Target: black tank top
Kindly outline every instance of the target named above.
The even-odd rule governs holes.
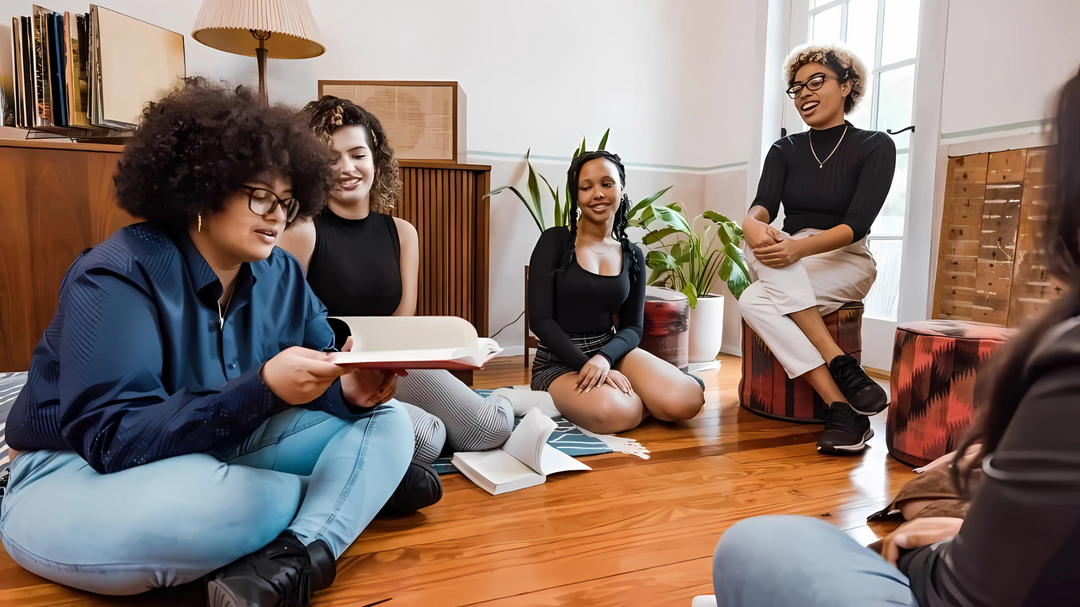
[[[402,298],[402,287],[400,265],[400,245],[394,217],[372,211],[365,219],[354,220],[341,218],[327,208],[314,218],[316,240],[306,277],[313,292],[325,305],[330,316],[390,316],[395,312]]]

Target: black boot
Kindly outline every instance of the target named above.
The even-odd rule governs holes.
[[[307,607],[312,593],[330,587],[336,574],[336,565],[334,555],[325,541],[319,540],[305,547],[292,532],[286,531],[263,548],[224,567],[209,575],[207,583],[207,603],[209,607]]]
[[[420,463],[412,462],[402,480],[378,515],[403,515],[412,513],[436,503],[441,499],[443,492],[441,481],[438,475],[431,467]]]

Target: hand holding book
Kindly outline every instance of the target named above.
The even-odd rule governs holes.
[[[351,351],[331,354],[329,360],[338,365],[368,369],[478,369],[502,350],[494,340],[478,337],[475,328],[466,320],[455,317],[344,317],[340,319],[347,324],[355,341]]]

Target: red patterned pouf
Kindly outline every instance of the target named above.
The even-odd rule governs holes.
[[[886,438],[889,452],[895,459],[912,466],[922,466],[954,450],[973,421],[976,410],[973,399],[977,374],[994,352],[1013,334],[1013,330],[993,325],[953,320],[932,320],[902,324],[896,330],[891,373],[891,403],[888,414]]]
[[[685,372],[689,367],[688,354],[689,338],[688,325],[690,308],[688,298],[682,293],[671,289],[655,287],[647,287],[644,309],[644,332],[639,347]]]
[[[827,405],[804,378],[789,379],[782,365],[773,355],[762,339],[743,320],[742,377],[739,388],[741,406],[753,412],[770,417],[799,422],[824,422],[827,409]],[[861,360],[861,323],[864,308],[861,302],[848,303],[837,311],[822,318],[833,338],[843,351]]]

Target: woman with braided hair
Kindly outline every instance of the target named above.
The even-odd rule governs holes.
[[[333,159],[334,181],[325,210],[308,221],[298,221],[282,235],[282,247],[295,255],[307,272],[308,285],[327,307],[330,316],[410,316],[416,314],[419,250],[417,231],[408,221],[388,215],[400,198],[397,163],[383,127],[375,116],[348,100],[326,95],[304,107],[314,133],[328,144]],[[513,431],[513,406],[503,395],[480,396],[446,370],[412,370],[398,382],[396,398],[403,403],[413,422],[415,437],[413,465],[387,507],[397,511],[413,510],[435,502],[442,496],[438,476],[429,467],[448,444],[453,451],[487,450],[501,446]],[[339,345],[348,337],[348,326],[331,318]]]
[[[702,385],[672,365],[636,347],[642,334],[646,282],[644,256],[625,234],[630,201],[624,192],[625,168],[617,155],[602,150],[583,154],[573,161],[568,173],[569,195],[575,210],[571,213],[569,230],[558,226],[542,233],[530,261],[529,299],[530,325],[541,342],[533,364],[532,389],[549,391],[558,410],[570,421],[592,432],[615,433],[635,428],[648,414],[666,422],[693,418],[705,403]]]

